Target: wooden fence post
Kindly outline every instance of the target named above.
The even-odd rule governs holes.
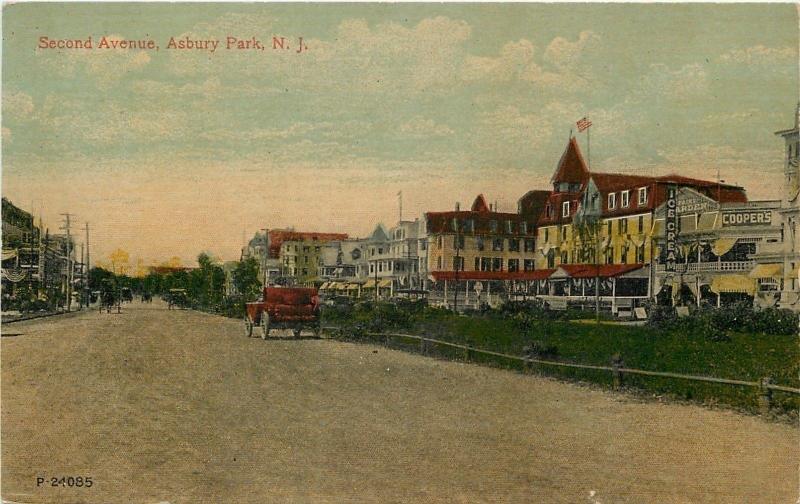
[[[773,380],[769,377],[764,377],[760,380],[759,393],[759,408],[762,416],[770,416],[772,397],[772,391],[768,387]]]
[[[424,337],[420,337],[420,352],[422,355],[426,355],[427,354],[426,341]]]
[[[612,356],[611,365],[612,363],[612,384],[614,389],[619,389],[623,383],[623,379],[621,369],[623,366],[623,362],[621,357],[618,353]]]

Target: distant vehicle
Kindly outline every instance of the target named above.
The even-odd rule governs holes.
[[[188,297],[185,289],[170,289],[168,293],[167,292],[168,309],[184,309],[188,307]]]
[[[123,287],[121,290],[121,300],[124,302],[132,302],[133,300],[133,293],[131,289],[127,287]]]
[[[115,290],[113,288],[104,289],[101,293],[101,298],[100,309],[101,313],[105,308],[110,314],[112,308],[117,302],[117,298]]]
[[[294,337],[299,337],[303,329],[311,329],[316,337],[321,333],[320,300],[316,288],[272,287],[264,287],[261,301],[246,303],[245,326],[245,333],[247,337],[251,337],[255,326],[260,326],[263,340],[267,338],[271,329],[292,329]]]
[[[141,297],[141,301],[144,303],[152,303],[152,293],[146,291],[142,293]]]
[[[354,303],[354,299],[348,296],[342,295],[334,295],[325,297],[323,302],[324,306],[331,307],[343,307],[352,306]]]

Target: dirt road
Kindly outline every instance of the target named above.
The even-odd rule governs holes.
[[[65,318],[56,317],[5,326],[2,342],[2,498],[17,502],[234,503],[317,502],[690,503],[794,503],[798,496],[799,429],[734,414],[689,406],[637,403],[619,395],[477,366],[436,360],[375,347],[316,340],[247,340],[238,321],[187,311],[171,311],[157,303],[125,305],[122,314],[89,313]],[[52,487],[50,477],[91,477],[91,488]]]

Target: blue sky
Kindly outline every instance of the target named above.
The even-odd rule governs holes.
[[[100,255],[120,247],[147,261],[178,255],[188,261],[205,249],[227,259],[237,257],[243,231],[285,226],[366,235],[377,221],[390,223],[397,218],[397,191],[403,190],[405,217],[469,202],[479,191],[508,211],[527,189],[545,187],[576,120],[586,115],[592,120],[591,159],[593,170],[653,174],[674,172],[724,180],[745,185],[752,199],[779,197],[783,147],[773,132],[790,126],[798,94],[798,13],[794,5],[492,4],[333,4],[6,4],[3,14],[3,194],[22,205],[40,210],[53,228],[58,212],[71,211],[94,226]],[[167,51],[168,39],[224,40],[227,36],[271,41],[272,36],[304,37],[308,51]],[[160,50],[38,50],[40,36],[56,39],[153,39]]]

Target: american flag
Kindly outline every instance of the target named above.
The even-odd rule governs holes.
[[[592,126],[592,122],[590,121],[585,117],[581,119],[576,122],[578,129],[579,132],[582,132]]]

